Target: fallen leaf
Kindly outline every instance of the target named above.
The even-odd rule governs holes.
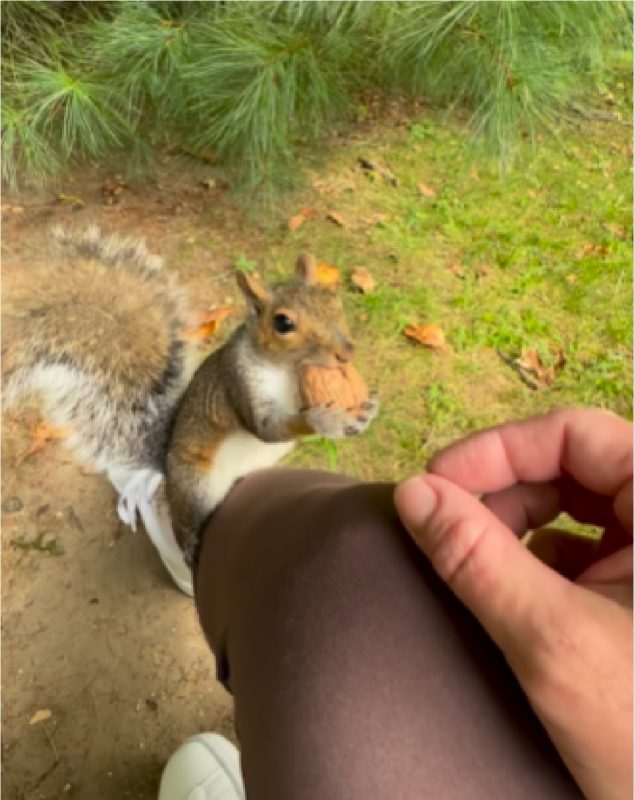
[[[491,268],[486,264],[480,264],[475,267],[476,277],[489,277],[492,272]]]
[[[521,369],[538,373],[543,367],[540,356],[537,350],[532,348],[530,349],[522,350],[520,358],[516,358],[516,362]]]
[[[304,215],[300,214],[296,214],[289,219],[288,223],[288,227],[289,231],[294,231],[298,229],[305,221]]]
[[[599,255],[607,255],[608,251],[606,247],[602,245],[594,245],[593,243],[587,242],[580,249],[576,254],[576,258],[580,259],[587,256],[592,254]]]
[[[554,362],[550,365],[545,365],[538,351],[534,348],[525,349],[521,353],[520,357],[514,358],[508,356],[499,351],[499,355],[503,361],[517,372],[522,381],[532,389],[538,390],[547,388],[553,384],[557,374],[566,365],[566,361],[563,350],[552,345],[551,349],[554,355]]]
[[[359,157],[358,162],[365,171],[374,171],[383,178],[386,182],[395,187],[398,185],[398,181],[392,172],[387,168],[379,164],[375,161],[363,157]]]
[[[420,194],[424,196],[429,198],[433,198],[437,196],[437,192],[431,187],[423,182],[417,183],[417,189],[419,190]]]
[[[449,265],[449,270],[453,275],[462,280],[465,280],[466,278],[464,270],[458,262],[454,262]]]
[[[41,709],[36,711],[29,721],[29,725],[34,725],[38,723],[42,722],[52,717],[52,711],[49,709]]]
[[[74,195],[61,193],[57,195],[57,201],[61,203],[67,203],[72,205],[75,207],[82,207],[85,205],[83,200],[80,196]]]
[[[361,218],[361,223],[368,225],[375,225],[389,220],[390,216],[386,214],[380,212],[376,212],[366,217]]]
[[[317,212],[311,208],[307,207],[302,209],[288,220],[288,229],[291,231],[296,231],[306,220],[313,219],[317,216]]]
[[[343,228],[347,228],[351,226],[348,221],[340,214],[336,211],[332,210],[327,213],[326,217],[328,220]]]
[[[431,323],[420,325],[407,325],[404,329],[404,333],[407,337],[416,341],[425,346],[435,349],[442,348],[445,344],[445,336],[442,330],[438,325]]]
[[[580,248],[576,254],[576,258],[580,259],[581,258],[593,252],[594,250],[594,246],[591,242],[587,242]]]
[[[103,195],[119,195],[125,187],[122,176],[117,175],[113,178],[106,179],[100,188]]]
[[[2,213],[19,214],[24,213],[24,207],[19,205],[14,205],[7,203],[2,204]]]
[[[620,239],[626,239],[626,230],[621,226],[617,224],[613,223],[604,223],[603,226],[605,229],[615,236]]]
[[[365,267],[356,267],[351,274],[351,282],[364,294],[372,293],[376,286],[376,281],[370,272]]]
[[[339,270],[333,265],[322,262],[317,264],[316,273],[316,279],[318,284],[325,286],[334,286],[340,283],[341,277]]]
[[[197,325],[187,328],[182,331],[182,337],[187,340],[192,341],[198,341],[213,336],[219,328],[221,322],[234,311],[233,306],[224,306],[213,310],[207,314],[201,315],[200,321]]]

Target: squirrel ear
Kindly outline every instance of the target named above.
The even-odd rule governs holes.
[[[250,307],[257,313],[261,311],[269,297],[268,293],[258,280],[239,270],[236,274],[237,283],[241,291],[247,300]]]
[[[298,256],[296,263],[296,274],[304,283],[309,285],[317,283],[317,264],[315,256],[309,253],[303,253]]]

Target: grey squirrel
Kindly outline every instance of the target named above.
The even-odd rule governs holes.
[[[272,466],[291,450],[296,438],[316,433],[334,439],[357,435],[366,429],[379,410],[375,395],[353,413],[326,405],[303,409],[298,384],[301,369],[309,364],[331,368],[349,360],[354,352],[340,299],[334,290],[317,283],[315,258],[306,254],[299,257],[294,278],[269,290],[248,274],[237,272],[238,284],[247,301],[248,315],[226,343],[209,355],[193,374],[194,348],[181,334],[193,320],[183,291],[142,242],[102,236],[94,226],[81,234],[55,230],[59,252],[27,292],[14,297],[4,323],[9,366],[4,402],[11,406],[27,394],[38,394],[46,416],[55,426],[69,429],[67,443],[85,463],[106,474],[120,495],[119,516],[134,527],[138,511],[168,570],[181,589],[191,594],[191,574],[184,561],[191,566],[201,526],[239,478],[256,469]],[[161,502],[158,490],[164,480],[169,512]]]

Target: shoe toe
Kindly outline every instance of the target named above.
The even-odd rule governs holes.
[[[162,776],[158,800],[244,800],[244,792],[237,749],[225,738],[217,734],[204,733],[194,736],[181,745],[168,761]]]

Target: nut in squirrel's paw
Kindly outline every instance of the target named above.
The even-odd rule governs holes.
[[[313,366],[306,368],[303,373],[300,385],[300,390],[303,401],[308,408],[304,413],[307,422],[318,433],[328,438],[341,439],[357,435],[365,431],[377,414],[379,404],[376,393],[369,393],[363,378],[351,364],[347,363],[336,369],[329,369]]]

